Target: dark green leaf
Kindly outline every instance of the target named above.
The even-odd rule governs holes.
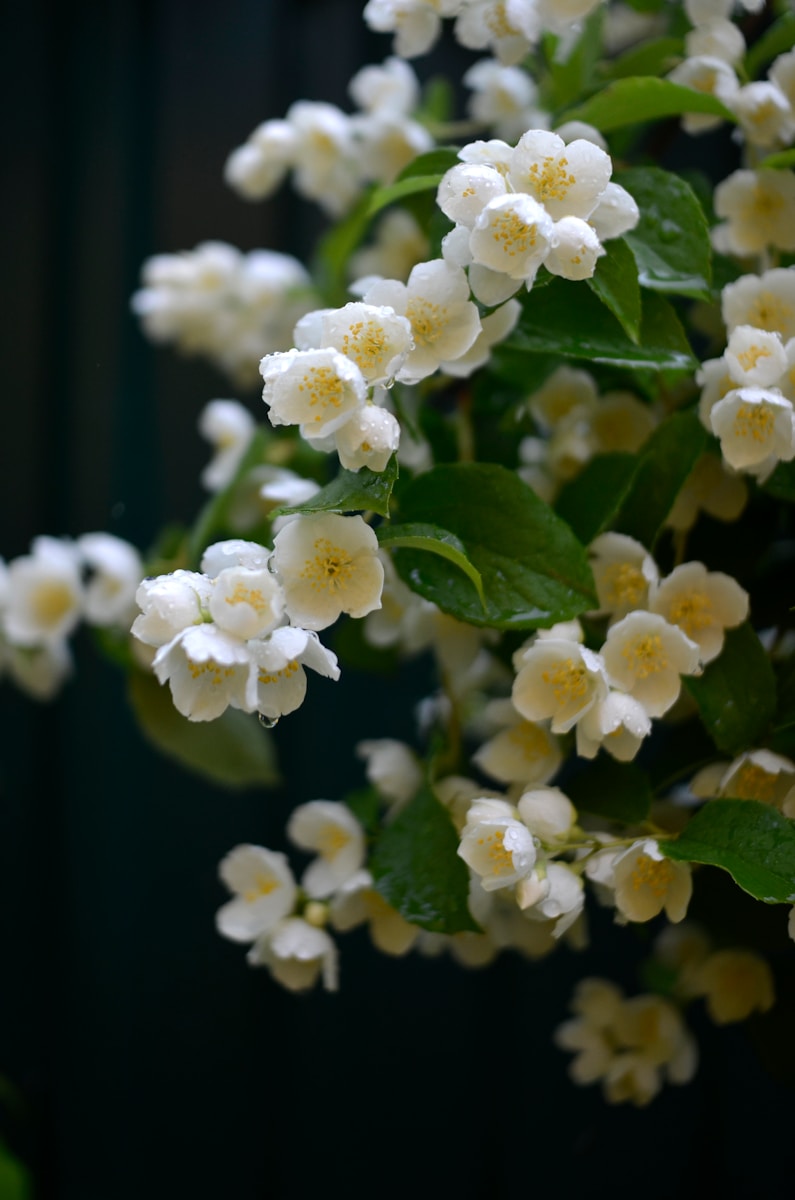
[[[660,848],[670,859],[713,865],[728,871],[743,890],[766,903],[795,903],[795,822],[785,817],[774,807],[750,800],[718,799],[707,802],[694,816],[678,840],[660,842]]]
[[[482,604],[485,609],[485,600],[481,575],[467,557],[466,548],[457,536],[435,525],[424,523],[411,523],[398,525],[384,524],[376,530],[380,545],[394,548],[407,548],[421,550],[436,554],[457,566],[475,586]]]
[[[762,486],[765,491],[779,499],[795,503],[795,462],[784,463],[780,462],[772,474]]]
[[[402,169],[397,178],[398,182],[417,176],[431,176],[436,175],[440,177],[451,168],[459,163],[458,148],[454,146],[440,146],[418,156]]]
[[[686,677],[684,682],[697,704],[702,721],[718,749],[727,754],[736,755],[757,745],[773,719],[776,708],[776,680],[770,661],[751,625],[747,623],[726,632],[724,647],[719,657],[709,664],[701,677]]]
[[[344,803],[354,814],[368,834],[373,835],[379,828],[379,819],[382,802],[378,791],[373,787],[366,787],[350,793],[344,797]]]
[[[764,67],[781,54],[785,53],[795,45],[795,13],[790,12],[783,15],[767,29],[749,49],[746,55],[744,64],[747,75],[751,79],[756,78]]]
[[[663,421],[646,441],[639,454],[637,469],[620,509],[611,526],[613,530],[633,537],[651,551],[675,500],[707,442],[708,437],[694,409],[674,414]]]
[[[486,605],[483,609],[475,587],[459,570],[452,570],[444,559],[410,550],[397,550],[394,557],[399,574],[414,591],[434,602],[446,613],[471,624],[506,629],[521,629],[547,626],[595,607],[592,577],[585,550],[566,525],[512,471],[495,464],[463,464],[442,465],[412,480],[401,499],[400,519],[410,522],[436,522],[459,539],[469,560],[482,576]]]
[[[555,504],[555,509],[559,516],[568,523],[579,540],[586,546],[601,533],[613,528],[616,516],[632,485],[638,466],[638,458],[634,455],[623,453],[610,453],[595,457],[587,464],[578,476],[563,487]]]
[[[459,840],[449,814],[430,788],[424,787],[384,830],[377,842],[369,863],[377,890],[406,920],[430,931],[449,934],[469,930],[479,930],[468,909],[469,872],[457,853]]]
[[[580,105],[561,116],[560,121],[578,120],[591,124],[603,133],[630,125],[687,113],[710,113],[733,123],[737,121],[733,113],[714,96],[662,79],[644,76],[616,80]]]
[[[0,1141],[0,1200],[30,1200],[33,1194],[29,1172],[19,1159],[15,1157],[3,1141]]]
[[[255,716],[229,708],[218,719],[208,722],[190,722],[174,708],[168,687],[159,685],[154,676],[137,671],[129,676],[128,696],[139,725],[144,735],[158,750],[184,767],[224,787],[237,789],[275,786],[279,781],[272,738]]]
[[[411,174],[389,185],[377,188],[371,195],[367,215],[371,217],[390,205],[418,192],[433,191],[437,190],[442,178],[442,173],[420,175]]]
[[[601,754],[592,763],[572,778],[566,786],[566,793],[579,811],[627,824],[638,824],[647,818],[650,810],[652,795],[647,774],[634,763],[622,763]]]
[[[561,56],[561,39],[549,35],[545,38],[546,62],[548,72],[544,100],[549,107],[557,110],[572,103],[591,88],[602,45],[602,32],[603,12],[597,8],[587,19],[574,45],[569,44]]]
[[[631,341],[638,344],[642,311],[638,271],[634,254],[624,239],[613,239],[607,243],[606,255],[599,259],[595,273],[587,282],[592,290],[617,318]]]
[[[355,472],[341,469],[335,479],[308,500],[298,505],[280,507],[274,511],[274,515],[294,514],[307,514],[319,512],[335,512],[346,513],[371,511],[387,517],[389,513],[389,501],[398,473],[397,458],[393,455],[384,471],[379,473],[363,468]]]
[[[579,283],[556,279],[539,294],[530,292],[517,328],[494,354],[501,375],[522,377],[523,367],[522,357],[528,354],[546,354],[627,368],[650,368],[693,371],[697,364],[674,310],[661,296],[648,292],[643,295],[640,340],[637,345],[629,338],[616,319],[593,293]]]
[[[616,173],[613,178],[635,197],[641,213],[638,225],[624,236],[636,259],[641,286],[669,293],[708,298],[711,281],[711,247],[707,222],[701,205],[689,184],[673,173],[654,167],[640,167]]]

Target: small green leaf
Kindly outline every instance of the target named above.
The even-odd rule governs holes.
[[[613,520],[611,529],[633,537],[651,551],[675,500],[707,442],[708,437],[694,409],[674,414],[664,420],[647,440],[639,453],[636,471],[617,516]]]
[[[626,126],[687,113],[707,113],[715,115],[736,124],[735,115],[714,96],[662,79],[644,76],[616,80],[582,104],[562,115],[559,123],[575,120],[591,124],[603,133]]]
[[[33,1194],[30,1175],[27,1169],[17,1157],[13,1155],[4,1142],[0,1140],[0,1200],[30,1200]]]
[[[640,823],[648,817],[652,799],[651,789],[646,773],[634,763],[622,763],[601,754],[593,762],[575,775],[566,785],[566,793],[578,811],[632,825]]]
[[[395,551],[395,564],[400,575],[415,592],[434,602],[447,614],[475,625],[506,629],[526,629],[550,625],[595,607],[592,575],[585,550],[565,523],[524,484],[513,471],[496,464],[443,464],[411,481],[401,498],[400,518],[410,523],[436,523],[459,539],[468,560],[481,575],[485,597],[485,611],[473,582],[438,556],[405,549]]]
[[[449,814],[430,788],[425,786],[384,830],[377,842],[369,863],[378,892],[408,921],[430,931],[449,934],[479,930],[468,909],[469,872],[457,853],[459,840]]]
[[[769,155],[760,162],[757,169],[786,169],[795,167],[795,149],[789,149]]]
[[[168,687],[159,685],[154,676],[137,671],[128,676],[128,696],[140,728],[149,741],[164,754],[189,770],[225,787],[238,789],[275,786],[279,781],[272,738],[253,715],[229,708],[217,719],[210,722],[191,722],[175,709]]]
[[[559,516],[568,523],[579,540],[586,546],[602,532],[612,529],[618,512],[632,485],[638,468],[638,458],[631,454],[615,452],[596,456],[584,468],[581,473],[563,487],[556,501],[555,509]]]
[[[481,575],[468,558],[463,543],[454,534],[435,525],[423,523],[397,525],[385,524],[376,530],[380,545],[388,546],[395,549],[401,547],[422,550],[439,555],[459,567],[475,586],[482,604],[485,609],[485,600]]]
[[[659,295],[647,291],[642,297],[642,311],[639,344],[634,344],[614,316],[594,294],[579,283],[556,279],[540,293],[532,291],[524,303],[524,309],[516,328],[510,336],[494,353],[495,374],[519,381],[526,373],[525,358],[527,354],[544,354],[633,369],[649,368],[693,371],[698,365],[673,308]]]
[[[689,184],[679,176],[656,167],[640,167],[615,173],[614,179],[634,197],[640,209],[639,224],[625,235],[626,241],[635,257],[641,286],[659,291],[708,299],[710,292],[712,251],[707,223],[702,207]]]
[[[785,817],[774,807],[753,800],[717,799],[708,802],[694,815],[679,839],[660,842],[660,848],[667,857],[680,861],[713,865],[729,872],[740,887],[754,897],[767,903],[795,903],[795,822]]]
[[[642,312],[638,270],[634,254],[624,239],[614,239],[608,242],[606,255],[598,260],[595,274],[587,281],[592,290],[620,322],[627,335],[637,345],[640,335],[640,325]]]
[[[333,512],[346,513],[371,511],[383,516],[389,516],[389,502],[393,487],[398,475],[397,458],[393,455],[384,471],[379,473],[363,468],[355,472],[341,469],[335,479],[304,503],[293,506],[284,506],[274,510],[274,515],[297,514],[307,514],[319,512]]]
[[[403,168],[397,178],[398,182],[417,176],[441,176],[454,166],[460,163],[457,146],[437,146],[432,150],[419,155]]]
[[[343,801],[356,817],[369,835],[376,833],[380,826],[379,817],[382,804],[380,795],[374,787],[367,787],[355,791],[345,796]]]
[[[377,188],[371,196],[367,212],[368,217],[372,217],[385,208],[411,195],[418,193],[437,189],[442,178],[442,174],[436,174],[419,175],[413,174],[401,179],[390,185]]]
[[[703,723],[718,749],[727,754],[736,755],[757,745],[773,719],[776,708],[776,680],[770,661],[751,625],[746,622],[737,628],[727,631],[721,655],[708,665],[701,677],[686,677],[684,681],[688,690],[695,700]]]

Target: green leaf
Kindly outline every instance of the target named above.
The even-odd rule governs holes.
[[[764,32],[761,36],[749,49],[745,57],[744,66],[749,79],[755,79],[764,67],[781,54],[785,53],[795,46],[795,13],[785,13]]]
[[[795,167],[795,149],[789,149],[769,155],[758,164],[758,169],[785,169]]]
[[[401,547],[427,551],[436,554],[459,567],[475,586],[482,604],[485,610],[485,600],[481,575],[468,558],[465,547],[458,537],[450,532],[435,525],[424,523],[412,523],[397,525],[386,524],[379,527],[376,531],[380,545],[396,549]]]
[[[398,182],[417,176],[441,176],[460,162],[458,155],[459,148],[455,146],[437,146],[432,150],[419,155],[403,168],[397,178]]]
[[[420,175],[412,174],[389,185],[377,188],[370,197],[370,201],[367,211],[368,218],[372,217],[385,208],[413,194],[437,189],[442,178],[442,173]]]
[[[398,475],[397,458],[393,455],[384,471],[379,473],[363,468],[355,472],[341,469],[335,479],[304,503],[293,506],[284,506],[275,510],[273,515],[298,514],[307,514],[319,512],[335,512],[346,513],[371,511],[383,516],[389,516],[389,502],[393,487]]]
[[[652,549],[678,494],[707,443],[708,437],[694,410],[686,410],[666,418],[649,437],[639,453],[637,469],[618,513],[614,518],[610,528],[633,537],[648,549]]]
[[[154,676],[137,671],[128,676],[128,696],[138,723],[145,737],[161,752],[189,770],[225,787],[238,789],[275,786],[279,781],[272,738],[255,716],[230,708],[219,718],[210,722],[191,722],[175,709],[168,687],[159,685]]]
[[[614,180],[632,194],[638,204],[641,216],[638,225],[624,236],[635,257],[641,286],[659,291],[702,298],[709,298],[711,281],[711,248],[708,226],[702,207],[691,187],[685,180],[670,172],[656,167],[639,167],[615,173]]]
[[[507,340],[494,352],[495,372],[508,378],[521,380],[526,372],[524,359],[527,354],[555,354],[559,357],[586,360],[590,362],[633,369],[651,368],[692,371],[698,366],[673,308],[659,295],[647,292],[642,297],[642,312],[639,345],[632,341],[615,318],[594,294],[579,283],[556,279],[540,293],[531,292],[524,304],[524,311],[516,328]]]
[[[457,853],[459,840],[449,814],[430,788],[425,786],[384,830],[377,842],[369,863],[378,892],[408,921],[430,931],[449,934],[479,930],[468,909],[469,872]]]
[[[271,436],[269,428],[263,425],[257,428],[231,480],[222,490],[211,497],[202,509],[188,536],[187,547],[188,561],[191,568],[197,568],[205,549],[220,536],[228,533],[228,511],[238,485],[254,466],[263,461],[265,448]]]
[[[602,532],[612,529],[618,512],[631,487],[638,468],[638,458],[634,455],[616,452],[597,456],[588,463],[577,477],[564,485],[555,504],[555,509],[559,516],[568,523],[579,540],[586,546]]]
[[[770,661],[751,625],[746,622],[737,628],[727,631],[723,648],[719,657],[709,664],[701,677],[686,677],[684,681],[688,690],[695,700],[703,723],[718,749],[727,754],[736,755],[758,744],[773,719],[776,708],[776,680]]]
[[[660,842],[660,848],[667,857],[679,861],[709,864],[728,871],[740,887],[754,897],[767,903],[795,903],[795,822],[785,817],[774,807],[753,800],[717,799],[708,802],[694,816],[678,839]]]
[[[31,1179],[29,1172],[17,1157],[13,1155],[4,1142],[0,1141],[0,1200],[29,1200],[33,1196]]]
[[[611,79],[625,78],[635,76],[661,76],[671,69],[683,55],[683,39],[675,37],[663,37],[651,40],[644,41],[621,54],[612,61],[606,64],[605,69]]]
[[[603,133],[638,123],[689,113],[710,113],[736,124],[736,119],[732,112],[714,96],[662,79],[644,76],[616,80],[580,105],[562,115],[558,123],[576,120],[591,124]]]
[[[369,835],[376,833],[380,826],[379,817],[382,804],[381,798],[377,790],[373,787],[366,787],[355,791],[345,796],[343,801],[356,817]]]
[[[347,289],[347,275],[350,258],[365,236],[372,216],[370,205],[375,188],[370,188],[364,192],[351,211],[333,226],[319,241],[316,248],[312,270],[312,275],[329,305],[344,304],[348,298]]]
[[[474,584],[440,557],[406,549],[395,551],[395,565],[400,575],[414,591],[437,604],[446,613],[471,624],[504,629],[525,629],[548,626],[595,607],[592,575],[585,550],[566,525],[511,470],[495,464],[460,463],[441,465],[411,481],[401,499],[400,518],[410,523],[436,523],[459,539],[467,558],[482,577],[485,600],[485,611]]]
[[[616,317],[633,343],[638,344],[640,336],[640,325],[642,312],[638,270],[634,254],[624,239],[614,239],[608,242],[606,255],[599,259],[595,273],[587,282],[591,289]]]
[[[601,753],[592,763],[572,778],[567,784],[566,793],[578,811],[632,825],[640,823],[648,817],[652,800],[651,788],[646,773],[634,763],[621,763]]]

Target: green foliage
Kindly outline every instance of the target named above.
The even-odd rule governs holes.
[[[384,471],[379,473],[366,468],[353,472],[341,468],[335,479],[308,500],[295,506],[283,506],[274,511],[274,515],[301,513],[306,514],[321,512],[350,513],[368,511],[387,517],[389,510],[389,502],[393,487],[398,475],[397,459],[393,455]]]
[[[752,800],[722,799],[709,801],[691,820],[683,833],[676,841],[660,841],[660,847],[669,858],[681,861],[713,865],[729,872],[740,887],[754,897],[766,903],[795,903],[795,823],[784,816],[775,808]]]
[[[595,273],[587,282],[592,290],[613,313],[632,342],[638,344],[640,337],[640,325],[642,312],[638,268],[635,257],[626,240],[618,238],[608,242],[606,255],[599,259]]]
[[[772,721],[776,710],[776,680],[770,661],[751,625],[746,622],[736,629],[727,631],[724,646],[718,658],[708,665],[701,677],[687,677],[684,681],[698,707],[702,722],[719,750],[733,756],[757,745]]]
[[[416,478],[402,494],[399,517],[409,523],[437,523],[457,538],[467,558],[482,578],[486,607],[482,605],[475,585],[443,558],[403,548],[394,554],[398,573],[413,590],[436,603],[445,613],[475,625],[504,629],[525,629],[548,626],[595,607],[592,576],[585,551],[567,526],[513,472],[495,464],[460,463],[440,466]]]
[[[21,1162],[1,1140],[0,1142],[0,1200],[31,1200],[33,1195],[32,1184],[29,1172]]]
[[[433,553],[456,565],[475,586],[482,605],[485,610],[485,600],[480,572],[470,562],[463,544],[454,534],[435,525],[419,523],[411,523],[400,525],[382,525],[377,531],[379,544],[396,549],[401,547]]]
[[[469,872],[457,853],[458,837],[449,815],[430,787],[422,788],[392,822],[386,825],[375,846],[370,862],[370,868],[378,891],[406,920],[432,932],[451,934],[467,930],[476,931],[478,927],[471,916],[468,909]]]
[[[733,124],[737,119],[716,97],[663,79],[640,76],[619,79],[609,84],[601,91],[565,114],[564,119],[588,122],[604,133],[621,128],[667,117],[679,116],[688,113],[706,113],[716,115]]]
[[[689,184],[671,172],[653,167],[638,167],[615,173],[613,179],[633,195],[640,209],[640,219],[636,227],[624,236],[636,260],[641,286],[663,292],[705,298],[709,298],[711,283],[711,248],[707,224],[702,207]]]
[[[137,671],[130,674],[128,682],[128,697],[142,733],[158,750],[191,772],[204,777],[217,785],[233,789],[276,786],[279,779],[272,736],[258,721],[256,716],[229,708],[218,718],[209,722],[191,722],[174,708],[168,687],[160,685],[154,676]]]

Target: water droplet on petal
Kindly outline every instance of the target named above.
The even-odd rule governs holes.
[[[259,722],[267,729],[273,729],[278,723],[279,719],[278,717],[272,718],[267,716],[263,713],[259,712],[258,715]]]

